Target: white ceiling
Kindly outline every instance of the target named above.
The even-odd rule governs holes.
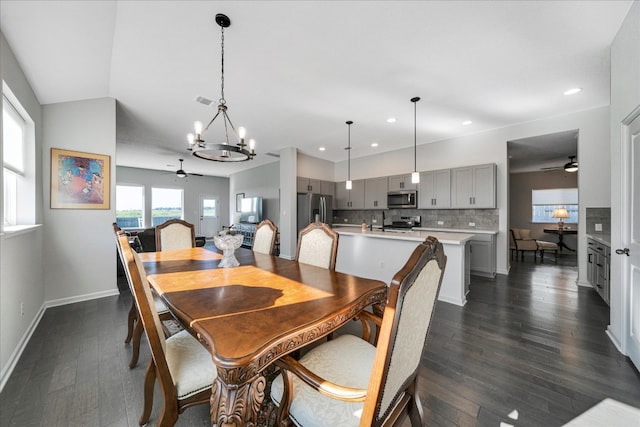
[[[419,96],[417,119],[418,145],[609,104],[609,47],[633,1],[590,1],[89,1],[2,1],[0,26],[42,104],[110,96],[118,100],[117,165],[168,170],[178,167],[178,157],[185,157],[185,169],[203,174],[227,176],[238,171],[277,160],[267,154],[293,145],[306,154],[333,161],[346,160],[347,120],[354,120],[351,133],[352,158],[413,145],[413,96]],[[233,23],[225,32],[225,96],[233,124],[245,126],[257,143],[258,156],[251,162],[223,164],[187,157],[186,138],[194,120],[208,122],[216,109],[194,102],[197,95],[217,101],[220,96],[220,28],[212,21],[216,13],[226,13]],[[564,90],[574,87],[584,88],[578,95],[563,96]],[[396,124],[387,124],[387,117],[397,117]],[[204,136],[216,143],[212,130]],[[472,125],[462,126],[463,120],[473,120]]]

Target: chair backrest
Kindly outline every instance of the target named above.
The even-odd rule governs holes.
[[[327,224],[320,222],[313,222],[299,232],[296,255],[296,260],[301,263],[313,265],[327,269],[334,270],[335,266],[338,244],[338,234],[330,228]]]
[[[155,365],[158,380],[165,396],[172,396],[173,400],[177,400],[177,394],[165,356],[166,343],[162,327],[162,323],[158,314],[144,268],[138,254],[132,250],[128,242],[127,236],[118,236],[118,249],[125,265],[125,269],[139,313],[144,328]]]
[[[270,219],[264,219],[257,227],[254,236],[252,251],[271,255],[273,253],[275,245],[277,232],[277,228]]]
[[[122,232],[121,228],[120,228],[116,222],[113,222],[112,224],[114,231],[116,235]]]
[[[414,387],[431,322],[445,267],[446,259],[442,245],[436,238],[429,236],[424,242],[418,245],[407,262],[391,281],[377,344],[377,348],[360,425],[380,426],[389,416],[399,400],[403,398],[405,390]]]
[[[512,246],[519,250],[537,250],[537,244],[535,240],[531,237],[531,233],[529,229],[521,229],[513,228],[509,230],[513,241]]]
[[[171,219],[157,226],[156,227],[155,235],[156,239],[156,250],[158,251],[190,248],[195,247],[195,234],[194,225],[185,221],[178,219]]]

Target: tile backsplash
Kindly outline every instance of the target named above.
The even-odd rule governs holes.
[[[603,208],[592,208],[586,207],[586,230],[587,234],[600,233],[606,234],[610,234],[611,230],[611,208],[607,207]],[[597,223],[601,225],[602,230],[596,230]]]
[[[421,215],[421,227],[465,229],[497,230],[499,226],[499,209],[452,209],[432,210],[410,209],[388,209],[384,211],[385,219],[385,224],[390,224],[391,216],[410,216]],[[364,221],[368,226],[375,219],[374,225],[382,225],[382,210],[338,210],[334,212],[333,222],[339,224],[360,224]],[[469,223],[475,223],[475,226],[470,226]]]

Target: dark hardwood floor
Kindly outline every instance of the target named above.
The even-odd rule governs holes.
[[[499,426],[503,423],[514,426],[560,426],[608,396],[640,408],[640,376],[628,359],[619,354],[605,333],[609,314],[609,308],[592,289],[576,287],[575,256],[562,254],[558,263],[533,264],[531,259],[514,262],[510,275],[491,280],[473,277],[468,302],[464,308],[438,302],[423,361],[420,390],[428,426]],[[0,396],[0,426],[136,426],[142,406],[142,383],[150,351],[143,340],[139,365],[130,371],[128,364],[131,348],[123,343],[126,332],[126,321],[131,295],[123,295],[48,309]],[[208,406],[189,408],[180,416],[177,426],[209,426]],[[161,399],[157,394],[150,426],[156,421]]]

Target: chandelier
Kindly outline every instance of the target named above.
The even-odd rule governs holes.
[[[188,144],[188,150],[192,152],[195,157],[201,158],[207,160],[225,162],[239,162],[253,159],[255,155],[255,140],[251,139],[248,145],[245,143],[246,129],[240,126],[237,131],[230,119],[227,113],[227,108],[226,101],[224,97],[224,29],[230,26],[230,20],[225,14],[216,14],[215,19],[216,23],[221,27],[221,96],[219,102],[217,112],[204,129],[202,122],[198,121],[194,122],[194,133],[187,134]],[[219,116],[221,117],[224,129],[224,141],[217,143],[207,143],[203,138],[204,135]],[[235,136],[236,143],[230,143],[229,134],[229,127]]]

